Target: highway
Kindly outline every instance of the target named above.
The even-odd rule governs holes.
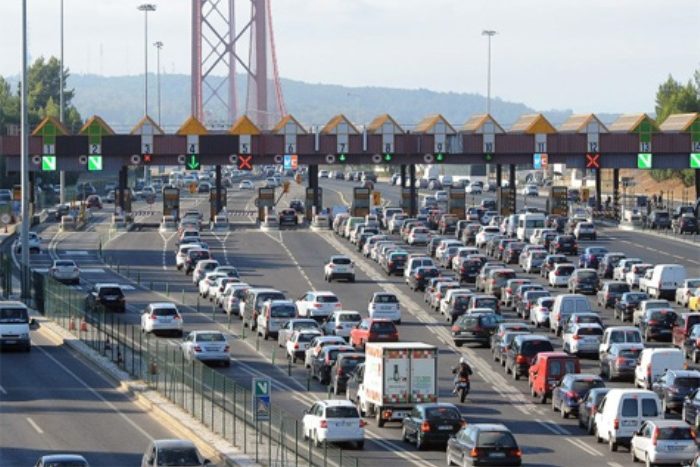
[[[420,294],[410,292],[402,278],[386,276],[371,260],[361,257],[350,243],[327,231],[319,232],[308,230],[263,232],[254,227],[249,218],[234,218],[229,232],[203,232],[215,259],[238,268],[244,281],[254,285],[275,287],[294,300],[309,290],[331,290],[338,295],[345,308],[365,314],[371,293],[383,290],[399,295],[404,315],[399,330],[402,341],[421,341],[440,346],[439,371],[440,397],[442,401],[458,403],[452,392],[451,367],[463,353],[475,368],[471,395],[459,408],[468,422],[502,422],[512,430],[522,448],[526,465],[580,466],[577,456],[583,455],[592,460],[591,465],[632,465],[626,452],[612,454],[579,429],[575,420],[563,420],[546,405],[535,404],[530,398],[526,381],[514,381],[492,360],[490,350],[468,346],[458,349],[453,346],[448,327],[439,315],[427,309]],[[117,282],[126,290],[128,307],[127,321],[138,324],[140,311],[150,302],[172,300],[180,304],[186,330],[217,328],[229,333],[232,344],[232,367],[220,371],[248,387],[253,377],[273,375],[273,402],[299,418],[314,400],[328,397],[327,388],[312,380],[306,391],[308,374],[301,364],[294,365],[289,376],[283,353],[272,341],[258,341],[246,330],[245,338],[237,317],[229,324],[224,313],[214,311],[207,300],[198,298],[190,277],[174,268],[175,234],[149,230],[118,233],[102,246],[105,263],[98,256],[100,236],[108,227],[108,210],[96,214],[86,232],[59,233],[54,225],[48,225],[43,232],[46,252],[33,256],[33,267],[47,268],[53,258],[72,258],[81,266],[82,289],[86,290],[93,282]],[[654,263],[668,262],[670,256],[687,267],[690,276],[700,276],[700,255],[690,246],[670,240],[654,239],[652,248],[648,237],[642,234],[605,229],[596,243]],[[444,450],[416,451],[415,447],[402,442],[398,423],[379,428],[370,419],[364,451],[352,453],[369,461],[380,460],[388,465],[444,465]],[[340,253],[354,256],[357,266],[356,283],[335,282],[329,286],[323,279],[322,266],[331,255]],[[352,182],[322,180],[325,206],[340,204],[351,198]],[[250,208],[254,192],[229,189],[228,210]],[[181,210],[196,208],[209,214],[204,195],[184,195]],[[380,183],[378,187],[390,203],[398,203],[398,189]],[[582,371],[597,373],[597,361],[583,360]],[[302,187],[292,183],[292,192],[282,199],[302,198]],[[610,311],[600,311],[607,325],[614,324]],[[160,338],[177,346],[178,339]],[[611,386],[629,387],[628,383],[612,383]],[[145,210],[150,207],[138,204],[134,209]],[[560,347],[560,339],[554,339],[555,347]]]

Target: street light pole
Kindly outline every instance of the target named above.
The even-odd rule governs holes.
[[[21,33],[21,48],[22,52],[21,63],[21,164],[21,211],[22,219],[20,235],[21,253],[21,266],[20,270],[21,282],[21,298],[26,299],[30,298],[29,279],[29,247],[28,242],[30,221],[29,216],[29,202],[30,196],[29,175],[29,161],[28,154],[29,132],[27,98],[28,87],[27,72],[27,0],[23,0],[21,18],[22,22]]]
[[[494,30],[483,30],[482,35],[488,37],[488,42],[487,75],[487,113],[491,113],[491,38],[498,33]]]
[[[142,4],[137,9],[144,12],[144,116],[148,116],[148,12],[156,11],[156,5],[152,4]],[[148,166],[144,164],[144,183],[148,184]]]
[[[153,45],[156,47],[157,51],[157,99],[158,121],[158,125],[162,128],[161,119],[161,90],[160,73],[161,69],[160,64],[160,52],[164,44],[160,41],[156,41]]]
[[[60,0],[60,58],[59,81],[59,121],[64,125],[64,75],[63,71],[64,65],[64,1]],[[59,190],[59,198],[60,204],[65,204],[65,171],[61,170],[59,174],[60,179],[59,182],[60,189]]]

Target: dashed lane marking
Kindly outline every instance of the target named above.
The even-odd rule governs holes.
[[[64,252],[64,255],[69,256],[86,256],[90,253],[87,251],[82,250],[78,251],[69,250]]]
[[[0,393],[4,394],[2,395],[6,395],[8,394],[7,392],[1,384],[0,386]]]
[[[276,242],[279,243],[289,257],[292,262],[302,276],[308,284],[311,291],[316,291],[316,289],[312,282],[304,270],[295,257],[292,253],[284,243],[281,230],[280,232],[276,232],[279,234],[279,239],[277,238],[269,232],[263,232],[265,234]]]
[[[604,454],[589,446],[577,439],[573,438],[567,438],[566,440],[573,445],[593,456],[602,457]]]
[[[45,433],[44,432],[32,418],[28,417],[26,417],[26,419],[29,424],[37,433],[41,434]]]
[[[176,233],[172,233],[171,235],[166,237],[162,232],[159,232],[160,235],[163,241],[162,256],[162,268],[163,270],[167,270],[167,264],[166,260],[167,252],[167,246],[170,240],[174,237]]]

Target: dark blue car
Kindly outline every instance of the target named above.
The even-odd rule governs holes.
[[[568,418],[569,415],[577,416],[581,400],[585,398],[589,390],[596,388],[602,388],[606,386],[603,380],[600,376],[590,374],[567,374],[556,387],[552,390],[552,408],[556,411],[558,410],[563,418]]]
[[[585,248],[583,252],[579,257],[579,261],[578,268],[585,268],[598,269],[598,265],[603,256],[608,253],[608,249],[604,247],[594,246],[590,246]]]

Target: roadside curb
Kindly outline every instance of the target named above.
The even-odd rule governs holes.
[[[32,310],[33,317],[37,317],[41,324],[41,329],[48,331],[55,338],[97,367],[102,374],[110,379],[118,385],[117,391],[124,393],[134,401],[143,411],[179,437],[192,440],[203,455],[219,465],[248,467],[259,465],[226,440],[215,434],[183,410],[167,400],[158,392],[150,389],[143,381],[133,379],[125,372],[121,370],[108,359],[99,355],[92,349],[61,327]]]

